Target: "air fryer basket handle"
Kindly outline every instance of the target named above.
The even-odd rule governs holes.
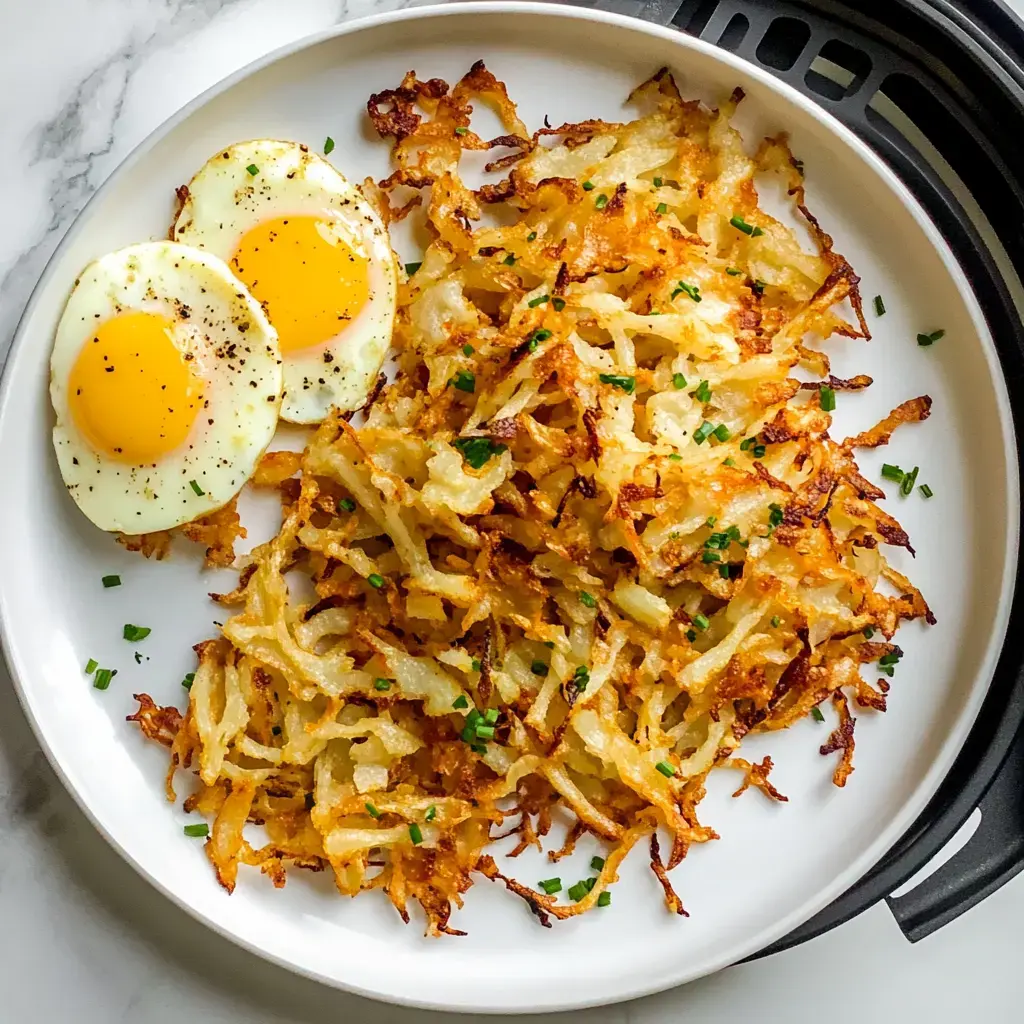
[[[982,820],[974,835],[950,860],[908,893],[898,898],[888,897],[886,901],[907,939],[916,942],[947,924],[997,890],[1024,868],[1024,730],[1018,733],[1008,757],[980,804]]]

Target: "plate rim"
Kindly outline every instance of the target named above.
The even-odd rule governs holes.
[[[25,347],[28,324],[71,243],[84,228],[89,209],[111,191],[151,149],[198,110],[241,83],[278,62],[327,41],[386,25],[421,19],[479,14],[536,15],[615,26],[670,42],[684,53],[696,51],[754,80],[809,114],[859,154],[920,224],[948,273],[966,283],[964,305],[982,343],[982,351],[992,377],[1004,387],[995,389],[998,418],[1005,437],[1016,441],[1007,383],[986,318],[961,265],[920,203],[882,159],[841,121],[787,83],[741,57],[670,26],[663,26],[632,16],[543,0],[451,0],[352,18],[284,44],[247,63],[205,89],[146,134],[119,163],[85,203],[59,241],[26,300],[0,373],[0,433],[5,427],[13,377]],[[312,981],[378,1001],[416,1008],[497,1015],[566,1011],[618,1003],[674,988],[723,969],[727,964],[691,975],[682,970],[670,978],[660,977],[622,987],[613,998],[538,999],[517,1007],[497,1007],[490,1003],[451,1003],[363,987],[357,981],[331,976],[270,952],[251,939],[233,931],[167,887],[105,828],[81,792],[72,784],[34,711],[7,623],[7,597],[0,587],[0,649],[22,709],[39,744],[60,781],[97,832],[151,886],[211,931],[258,957]],[[1014,592],[1020,524],[1020,466],[1015,442],[1005,452],[1007,530],[998,611],[980,669],[972,684],[972,707],[963,713],[960,728],[964,730],[942,773],[927,772],[915,791],[921,803],[909,820],[880,833],[854,866],[838,877],[846,880],[836,890],[781,919],[774,927],[737,945],[735,964],[756,954],[811,918],[867,874],[881,860],[923,810],[952,767],[978,717],[1004,646]],[[922,785],[934,775],[923,796]]]

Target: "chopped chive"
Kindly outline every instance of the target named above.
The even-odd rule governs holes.
[[[542,328],[533,332],[528,340],[527,347],[530,352],[535,352],[540,343],[549,339],[553,335],[550,330]]]
[[[426,810],[424,819],[427,823],[433,821],[436,817],[436,813],[437,813],[435,805],[432,805]]]
[[[466,721],[467,725],[475,729],[478,724],[484,721],[483,715],[477,708],[473,708],[466,717]]]
[[[554,649],[555,645],[556,644],[552,641],[544,641],[544,646],[550,649]]]
[[[731,432],[727,426],[723,423],[715,427],[712,433],[721,443],[729,440],[731,436]]]
[[[784,519],[784,512],[781,506],[776,503],[769,504],[769,523],[773,528],[781,525]]]
[[[819,722],[824,722],[825,720],[824,716],[820,709],[816,706],[811,708],[811,713],[815,720]]]
[[[479,755],[485,755],[487,752],[487,746],[483,743],[470,743],[470,749]]]
[[[584,691],[589,683],[590,679],[589,669],[582,665],[577,667],[574,673],[573,682],[579,691]]]
[[[890,464],[883,464],[881,470],[881,474],[883,478],[894,481],[902,484],[905,474],[898,466]]]
[[[469,356],[473,355],[475,350],[473,346],[467,343],[462,347],[462,351],[465,356]]]
[[[599,377],[600,382],[611,385],[621,390],[628,395],[632,395],[635,389],[636,381],[635,377],[626,375],[608,374],[601,373]]]
[[[580,602],[585,606],[589,608],[593,608],[596,607],[597,603],[596,599],[588,592],[580,590],[579,595]]]
[[[417,823],[411,823],[409,826],[409,835],[411,840],[414,845],[419,845],[423,840],[422,831]]]
[[[836,401],[834,388],[823,385],[819,389],[819,398],[820,406],[823,411],[830,412],[834,411],[836,407]]]
[[[130,624],[125,624],[123,628],[123,639],[132,642],[137,642],[146,638],[151,632],[151,628],[138,626]]]
[[[90,658],[87,662],[84,670],[87,675],[92,675],[98,667],[98,662],[94,659]]]
[[[878,664],[882,666],[894,665],[899,663],[900,655],[894,652],[889,653],[884,655],[879,659]]]
[[[721,578],[727,580],[732,578],[734,568],[732,564],[728,563],[723,563],[718,566],[718,573]]]
[[[707,518],[704,525],[709,529],[713,528],[718,518],[712,515]]]
[[[551,303],[556,312],[560,312],[564,310],[566,304],[564,298],[556,297],[552,299]]]
[[[516,262],[516,255],[509,253],[502,262],[505,266],[514,266]]]
[[[915,466],[913,470],[906,474],[900,486],[901,495],[905,497],[910,495],[914,488],[919,471],[919,467]]]
[[[739,448],[742,451],[746,451],[755,446],[757,442],[756,437],[751,437],[746,439],[745,439],[740,443]]]
[[[603,891],[598,895],[597,902],[597,906],[602,908],[610,905],[611,901],[611,893],[608,891]]]
[[[597,855],[591,858],[590,867],[594,870],[598,872],[602,870],[605,864],[605,860]]]
[[[766,286],[766,282],[762,281],[761,279],[757,279],[750,284],[750,287],[753,292],[759,296],[762,295]]]
[[[587,895],[588,891],[583,881],[580,881],[569,888],[567,891],[568,897],[575,902],[579,902]]]
[[[531,672],[535,675],[543,677],[547,676],[549,672],[549,667],[545,662],[538,660],[534,660],[531,664]]]
[[[323,148],[324,155],[329,155],[333,151],[335,147],[335,143],[333,139],[329,135],[325,141]]]
[[[678,372],[673,374],[673,384],[675,388],[679,390],[684,389],[687,385],[687,381],[685,377],[682,373]]]
[[[717,551],[708,549],[703,552],[702,561],[705,564],[716,563],[721,561],[721,554]]]
[[[464,709],[468,707],[468,700],[465,695],[461,695],[456,698],[452,705],[453,709]]]
[[[500,711],[495,708],[490,708],[485,711],[484,716],[484,720],[487,725],[495,725],[500,717]]]
[[[404,268],[407,275],[411,277],[419,270],[422,265],[422,262],[409,262],[411,263],[406,263]]]
[[[712,396],[712,391],[707,380],[701,380],[693,395],[699,403],[708,403]]]
[[[770,621],[770,625],[774,628],[778,628],[781,624],[781,620],[779,616],[775,614]]]
[[[590,191],[595,188],[594,184],[590,180],[582,182],[582,188],[586,191]]]
[[[364,806],[367,812],[372,818],[377,819],[381,818],[381,813],[371,802],[366,802]]]
[[[874,627],[868,626],[863,630],[863,634],[866,639],[870,640],[873,636],[875,632]]]
[[[104,588],[113,588],[121,585],[121,579],[119,575],[106,575],[101,578],[101,581]]]
[[[198,496],[203,496],[205,493],[200,486],[196,480],[190,480],[189,484],[194,493]]]
[[[259,173],[259,168],[254,164],[249,164],[246,169],[250,176],[254,176]]]
[[[680,294],[684,293],[695,302],[701,302],[702,298],[699,292],[699,287],[682,281],[678,281],[677,286],[671,294],[670,298],[674,299]]]
[[[873,302],[875,313],[879,317],[885,315],[886,309],[881,295],[877,295],[873,298]]]
[[[726,268],[726,273],[730,276],[741,276],[743,273],[742,269],[731,267]]]
[[[476,737],[476,732],[474,727],[467,723],[461,731],[461,737],[462,741],[469,744],[473,743]]]
[[[755,459],[762,459],[766,454],[766,446],[763,444],[756,444],[752,450],[752,454]]]
[[[682,456],[677,453],[670,453],[668,457],[671,461],[682,461]]]
[[[710,624],[709,620],[703,613],[699,613],[693,617],[692,622],[699,630],[703,631],[708,629]]]
[[[732,541],[739,541],[741,534],[738,526],[734,525],[731,525],[724,531],[727,537]]]
[[[945,334],[945,330],[938,330],[927,334],[917,334],[917,341],[919,345],[926,347],[941,339]]]
[[[184,677],[181,684],[186,690],[190,690],[194,682],[195,677],[195,673],[187,673]]]
[[[656,205],[656,213],[660,215],[664,215],[668,212],[668,208],[666,203],[663,202]]]
[[[668,778],[674,777],[677,773],[677,769],[670,763],[666,761],[659,761],[655,766],[656,770]]]
[[[343,498],[338,503],[342,509],[348,512],[354,512],[356,508],[356,504],[354,500],[350,498]]]
[[[476,728],[476,734],[477,738],[485,740],[493,739],[495,732],[495,727],[488,725],[478,725]]]
[[[374,688],[379,691],[386,691],[390,689],[391,685],[391,681],[385,678],[376,678],[374,681]]]
[[[184,825],[183,829],[184,835],[193,838],[206,838],[209,834],[209,826],[206,822],[199,824]]]
[[[595,201],[595,208],[599,210],[604,208],[608,202],[608,197],[604,194],[600,194]]]
[[[752,237],[757,237],[763,234],[763,230],[759,227],[751,225],[740,215],[734,215],[730,220],[730,224],[745,234]]]
[[[460,368],[450,382],[458,390],[472,394],[475,390],[475,374],[469,371]]]
[[[685,635],[689,642],[693,643],[697,637],[697,633],[693,629],[687,630]]]
[[[467,134],[469,129],[466,127],[455,127],[455,135],[463,136]]]
[[[537,239],[537,232],[533,230],[527,237],[527,242],[531,242]]]
[[[538,885],[547,895],[552,895],[561,891],[562,887],[562,883],[560,878],[556,877],[540,881]]]
[[[923,497],[927,499],[933,497],[933,492],[931,488],[926,483],[918,488]]]
[[[703,444],[714,431],[715,427],[712,423],[705,421],[694,431],[693,438],[698,445]]]
[[[663,183],[663,179],[660,177],[655,177],[653,180],[653,184],[656,188],[660,188]]]
[[[894,674],[894,668],[891,666],[879,666],[878,671],[886,675],[891,678]]]
[[[379,589],[383,587],[385,583],[384,579],[380,574],[372,573],[366,578],[369,585],[375,589]]]
[[[527,306],[530,308],[534,308],[549,301],[550,296],[546,294],[545,295],[539,296],[529,301]]]
[[[472,661],[472,671],[477,672],[481,672],[482,665],[480,660],[473,658]]]
[[[596,878],[589,878],[582,880],[582,882],[588,892],[592,891],[597,882]]]

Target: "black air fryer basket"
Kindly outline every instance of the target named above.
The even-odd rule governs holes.
[[[849,127],[890,166],[938,225],[972,285],[991,330],[1011,395],[1024,385],[1024,325],[1011,293],[1024,297],[1013,266],[1024,266],[1024,25],[998,0],[648,0],[581,0],[580,5],[621,13],[682,31],[736,54],[789,84]],[[949,922],[1003,885],[1024,866],[1024,614],[1024,574],[1018,557],[1016,588],[1004,649],[978,720],[943,785],[917,821],[879,864],[824,911],[758,955],[780,951],[827,931],[885,898],[906,938],[914,942]],[[900,899],[889,895],[929,862],[978,807],[982,822],[965,847]],[[1014,405],[1015,435],[1024,437],[1024,404]]]

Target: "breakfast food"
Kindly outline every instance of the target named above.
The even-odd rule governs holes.
[[[390,343],[396,292],[396,266],[385,227],[360,192],[326,161],[298,143],[260,140],[231,145],[212,156],[182,192],[183,202],[171,235],[177,240],[221,256],[261,303],[278,333],[284,364],[283,420],[299,423],[319,423],[332,407],[353,411],[366,401]]]
[[[709,772],[736,770],[740,787],[784,801],[769,779],[772,762],[739,756],[746,734],[782,729],[824,706],[833,726],[820,752],[837,756],[832,779],[843,787],[853,770],[854,704],[881,711],[900,650],[892,641],[901,620],[933,618],[921,594],[885,560],[885,545],[911,546],[899,523],[874,503],[885,494],[857,471],[856,449],[885,444],[898,425],[928,417],[928,397],[907,400],[876,427],[841,442],[829,435],[837,393],[870,387],[870,377],[836,378],[815,342],[836,334],[867,338],[855,273],[805,206],[801,168],[782,137],[765,139],[753,158],[730,123],[742,93],[713,110],[682,98],[664,70],[633,93],[643,115],[627,124],[590,121],[528,131],[501,83],[479,63],[455,87],[410,75],[367,105],[379,133],[394,140],[395,170],[374,198],[388,216],[395,189],[420,189],[432,241],[399,290],[395,336],[398,376],[372,403],[362,427],[332,411],[298,460],[266,458],[259,478],[280,484],[284,519],[278,536],[253,550],[234,591],[218,599],[233,611],[218,637],[200,644],[185,714],[139,694],[138,725],[171,747],[168,797],[178,768],[195,770],[200,784],[184,806],[213,820],[206,850],[225,889],[234,889],[240,865],[258,866],[280,887],[290,866],[332,871],[341,894],[381,888],[407,922],[411,900],[421,904],[430,934],[457,934],[449,918],[479,874],[519,895],[543,924],[608,905],[624,857],[642,841],[671,911],[686,913],[667,875],[693,845],[718,838],[697,816]],[[607,847],[587,878],[512,879],[490,855],[495,838],[516,835],[512,857],[541,844],[561,810],[572,825],[550,860],[559,861],[587,834]],[[814,250],[759,205],[754,174],[775,175],[809,228]],[[490,166],[509,175],[473,191],[459,176],[464,152],[506,149]],[[507,133],[489,142],[472,131],[470,117],[476,97],[498,109]],[[246,823],[262,825],[267,841],[254,845]],[[295,574],[307,576],[313,596],[298,596]],[[798,382],[797,369],[824,379]]]
[[[276,334],[257,304],[219,258],[170,241],[137,244],[102,257],[82,270],[59,322],[51,357],[51,398],[56,416],[53,438],[62,478],[78,506],[99,529],[137,534],[164,530],[202,517],[228,504],[246,482],[275,432],[280,404],[281,363]]]

